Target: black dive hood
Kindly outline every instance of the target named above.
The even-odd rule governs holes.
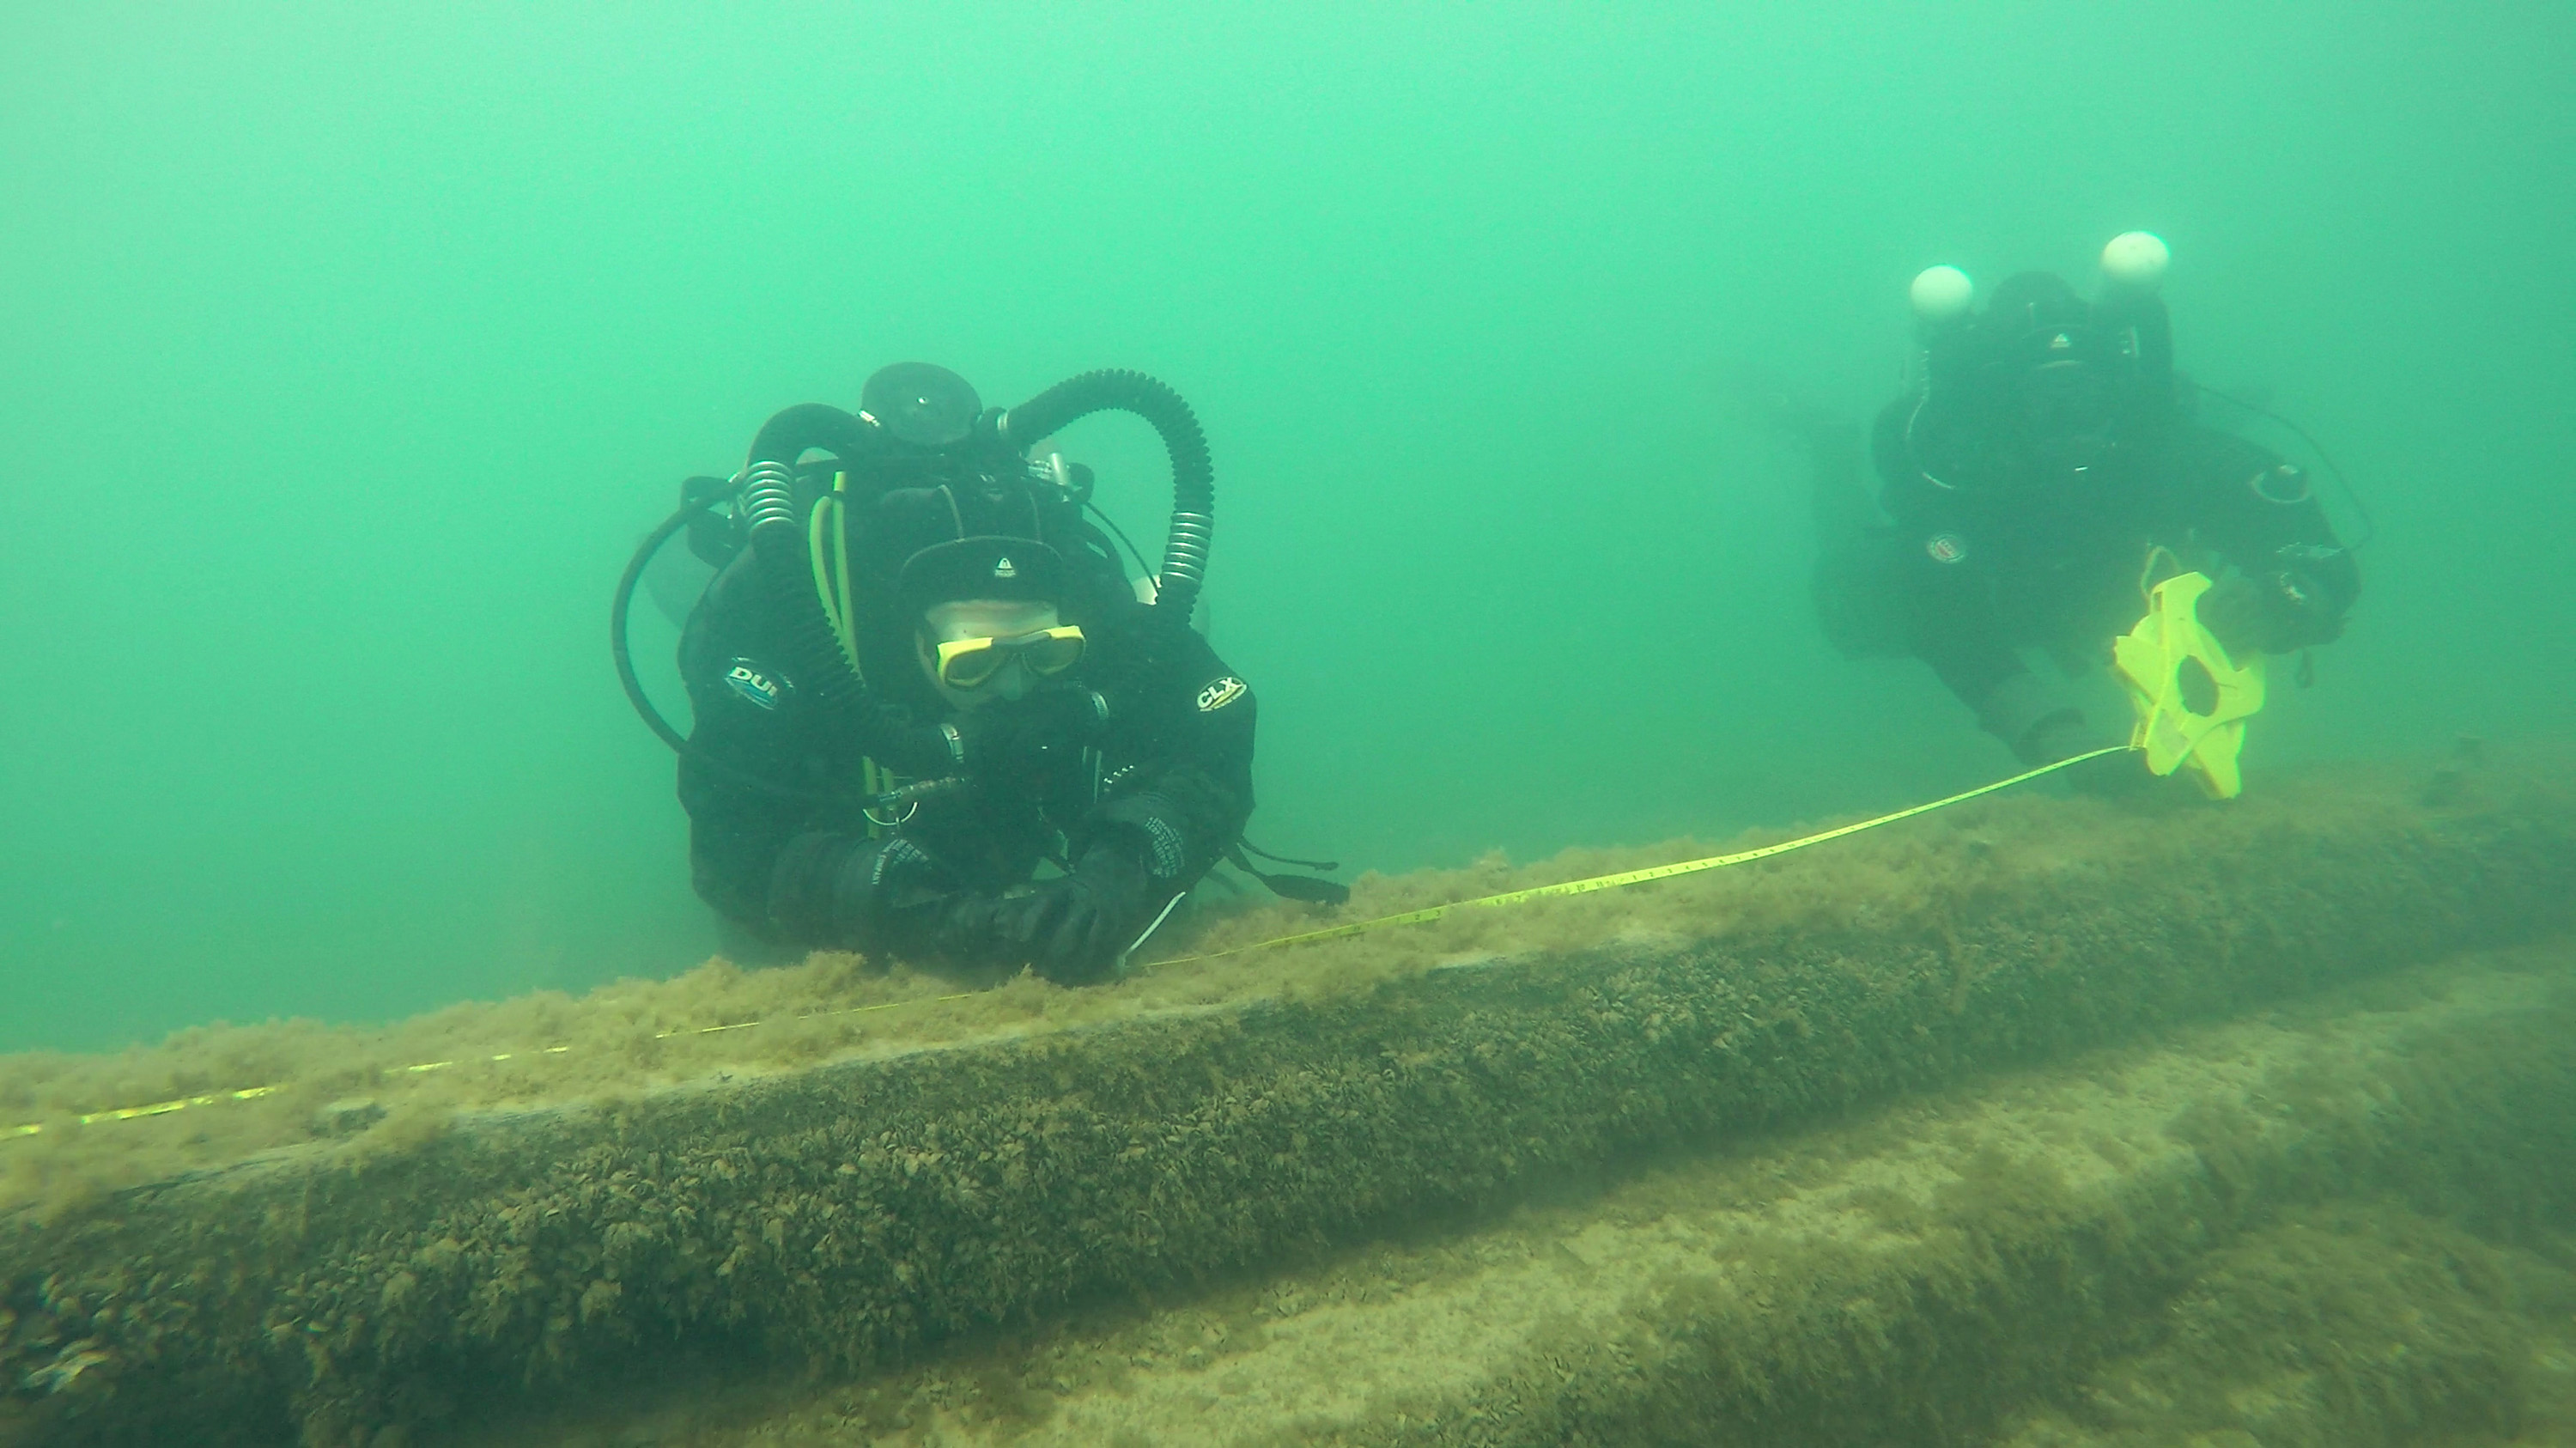
[[[832,708],[868,715],[878,710],[836,637],[816,585],[809,537],[816,501],[838,471],[864,496],[908,486],[947,486],[990,503],[1019,492],[1048,489],[1073,506],[1087,505],[1089,488],[1053,461],[1031,464],[1028,448],[1083,418],[1104,411],[1126,411],[1142,419],[1159,434],[1172,466],[1173,502],[1153,606],[1155,616],[1185,628],[1203,586],[1213,524],[1213,468],[1204,434],[1186,401],[1168,386],[1138,371],[1100,370],[1073,377],[1010,409],[985,410],[964,378],[930,364],[903,362],[870,377],[856,414],[825,404],[802,404],[777,413],[760,428],[735,479],[693,478],[683,487],[684,504],[644,538],[623,573],[612,603],[612,655],[622,686],[641,717],[672,748],[686,752],[688,741],[652,704],[632,668],[627,619],[636,587],[656,553],[681,531],[724,530],[719,510],[730,503],[732,548],[749,547],[767,586],[777,591],[792,667],[802,687]],[[830,454],[836,468],[800,465],[812,450]]]
[[[2178,417],[2169,320],[2158,290],[2169,256],[2161,240],[2135,231],[2113,240],[2102,254],[2103,287],[2089,302],[2053,273],[2029,272],[2007,279],[1977,308],[1971,281],[1955,267],[1937,266],[1918,274],[1911,289],[1919,336],[1914,405],[1904,435],[1918,472],[1939,487],[1954,488],[2082,478],[2124,445],[2153,434]]]

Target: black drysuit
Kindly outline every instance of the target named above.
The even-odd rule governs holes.
[[[1085,630],[1089,646],[1079,665],[1026,699],[950,716],[912,658],[913,639],[877,637],[866,661],[873,706],[861,716],[825,705],[790,669],[785,610],[812,603],[773,587],[747,551],[720,574],[686,625],[679,656],[697,721],[679,767],[679,795],[691,818],[691,862],[696,891],[724,916],[779,944],[1006,965],[1007,946],[955,936],[957,915],[1028,882],[1041,860],[1079,864],[1109,851],[1127,858],[1150,897],[1121,928],[1140,929],[1235,845],[1253,805],[1251,777],[1256,701],[1200,634],[1136,602],[1121,581],[1095,579],[1062,613]],[[965,778],[967,786],[885,812],[894,828],[873,827],[864,811],[866,758],[911,778]]]
[[[2275,653],[2332,640],[2361,587],[2354,561],[2339,545],[2304,471],[2245,438],[2181,421],[2118,447],[2082,477],[2007,485],[1937,479],[1916,459],[1905,432],[1916,403],[1908,397],[1882,411],[1871,439],[1885,518],[1865,527],[1831,527],[1836,508],[1819,505],[1826,526],[1816,597],[1829,636],[1847,655],[1908,654],[1922,658],[1987,727],[2035,763],[2058,753],[2031,740],[2049,711],[2019,652],[2044,648],[2069,667],[2098,662],[2144,611],[2140,579],[2192,568],[2208,572],[2222,586],[2210,598],[2239,605],[2235,639]]]

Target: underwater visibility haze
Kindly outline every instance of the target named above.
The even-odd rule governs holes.
[[[802,400],[849,405],[877,366],[916,357],[954,368],[1000,404],[1092,367],[1141,368],[1190,398],[1215,450],[1219,508],[1205,619],[1263,701],[1255,840],[1388,873],[1880,811],[2006,773],[2005,759],[1918,664],[1837,659],[1811,618],[1804,464],[1763,415],[1783,395],[1861,422],[1893,392],[1908,345],[1907,280],[1941,262],[1988,282],[2043,266],[2086,286],[2103,241],[2136,227],[2165,237],[2179,365],[2294,418],[2335,453],[2376,520],[2362,605],[2306,692],[2281,689],[2247,746],[2252,791],[2298,762],[2568,734],[2576,459],[2576,14],[2563,5],[1881,4],[1807,6],[83,4],[0,11],[0,474],[10,498],[0,721],[0,1049],[102,1050],[212,1019],[386,1020],[447,1003],[685,970],[717,946],[689,882],[670,755],[628,714],[603,647],[609,585],[688,474],[729,472],[764,417]],[[1160,449],[1132,422],[1101,420],[1063,438],[1149,551],[1168,497]],[[648,680],[675,709],[668,623],[638,609]]]

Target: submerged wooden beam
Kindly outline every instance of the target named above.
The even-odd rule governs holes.
[[[646,1343],[755,1341],[774,1356],[864,1367],[941,1337],[1049,1314],[1088,1293],[1190,1281],[1417,1213],[1503,1202],[1534,1183],[1679,1142],[1712,1142],[2405,965],[2566,929],[2576,897],[2576,821],[2552,775],[2498,775],[2463,797],[2376,773],[2323,780],[2227,808],[2117,812],[2043,802],[1945,828],[1941,871],[1907,875],[1925,844],[1854,843],[1890,861],[1878,898],[1833,900],[1794,917],[1739,908],[1786,873],[1712,887],[1705,916],[1661,912],[1659,931],[1527,954],[1508,953],[1228,1005],[541,1110],[467,1115],[415,1141],[328,1159],[283,1155],[0,1228],[0,1440],[366,1443],[457,1401],[583,1375]],[[2013,847],[2065,835],[2053,811],[2083,809],[2088,850]]]
[[[2278,1442],[2379,1442],[2398,1424],[2536,1429],[2551,1405],[2531,1359],[2576,1345],[2567,1274],[2546,1252],[2576,1188],[2576,939],[2417,969],[2250,1017],[1919,1096],[1740,1150],[1661,1161],[1602,1193],[1336,1253],[1147,1312],[1118,1305],[901,1370],[839,1381],[766,1383],[707,1412],[705,1372],[669,1391],[589,1398],[578,1413],[503,1429],[498,1441],[541,1443],[578,1424],[615,1443],[934,1442],[951,1447],[1318,1443],[1493,1448],[1566,1444],[1819,1445],[2001,1441],[2019,1419],[2035,1445],[2236,1440],[2217,1430],[2243,1424]]]

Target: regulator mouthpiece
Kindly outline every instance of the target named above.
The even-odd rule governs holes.
[[[1912,281],[1909,290],[1912,307],[1917,317],[1924,322],[1936,324],[1955,320],[1966,313],[1973,298],[1973,283],[1967,274],[1955,266],[1935,265],[1920,272]]]
[[[2106,279],[2115,284],[2140,290],[2152,290],[2160,284],[2168,268],[2170,256],[2166,243],[2150,232],[2130,231],[2113,238],[2101,253],[2101,269]]]

